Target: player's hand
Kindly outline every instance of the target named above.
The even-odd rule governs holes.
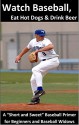
[[[18,55],[15,60],[15,64],[16,63],[20,62],[21,58],[19,55]]]

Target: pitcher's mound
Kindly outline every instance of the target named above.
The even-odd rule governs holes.
[[[1,104],[0,106],[0,110],[3,111],[45,111],[43,110],[50,111],[58,111],[56,110],[60,111],[65,110],[63,111],[68,110],[73,110],[71,111],[75,110],[73,111],[79,110],[79,106],[72,106],[68,105],[54,104],[41,104],[43,103],[34,105],[30,105],[23,103],[18,103],[16,104]]]

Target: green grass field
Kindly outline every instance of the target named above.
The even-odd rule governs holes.
[[[60,104],[73,105],[78,106],[78,93],[66,93],[56,92],[55,94],[55,90],[56,91],[64,90],[62,91],[71,90],[78,90],[78,75],[76,74],[50,74],[52,73],[48,74],[44,77],[43,84],[44,89],[46,92],[46,94],[45,95],[41,97],[41,102],[43,103],[47,103]],[[10,73],[6,72],[8,73],[0,73],[0,87],[1,91],[0,96],[1,94],[0,101],[2,103],[28,103],[30,100],[32,96],[32,93],[30,85],[30,81],[31,73]]]

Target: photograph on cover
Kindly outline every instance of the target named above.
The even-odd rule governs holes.
[[[1,77],[0,82],[1,95],[0,100],[1,100],[0,109],[2,111],[53,111],[75,111],[79,110],[78,97],[79,89],[78,91],[78,86],[79,80],[78,82],[79,66],[79,23],[71,22],[73,23],[65,22],[2,22],[1,25],[1,29],[0,50],[1,51],[0,58],[0,73]]]

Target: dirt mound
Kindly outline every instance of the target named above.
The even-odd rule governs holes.
[[[72,106],[68,105],[54,104],[41,104],[43,103],[35,105],[30,105],[23,103],[18,103],[16,104],[1,104],[0,106],[0,110],[3,111],[45,111],[43,110],[48,111],[58,111],[56,110],[61,111],[63,110],[64,111],[68,110],[69,112],[69,110],[74,111],[79,110],[79,106]]]

